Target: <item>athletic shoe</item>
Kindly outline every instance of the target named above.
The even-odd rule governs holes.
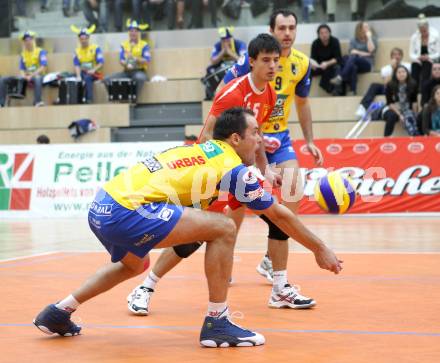
[[[284,308],[301,309],[305,309],[310,308],[316,305],[316,303],[314,299],[304,296],[299,294],[299,290],[287,283],[284,288],[280,292],[276,293],[272,290],[271,296],[268,303],[269,307],[274,308]]]
[[[219,348],[234,347],[250,347],[265,344],[265,337],[262,335],[243,328],[231,322],[228,316],[217,318],[206,316],[200,335],[200,343],[202,346],[214,348],[221,347]]]
[[[331,79],[330,82],[332,84],[336,86],[337,86],[341,85],[343,81],[341,76],[339,75],[337,75],[337,76]]]
[[[265,255],[259,265],[257,265],[256,269],[258,273],[264,277],[272,284],[273,280],[273,271],[272,262],[270,258],[266,255]]]
[[[355,115],[357,119],[362,119],[366,115],[366,111],[365,107],[361,104],[360,104],[357,109]]]
[[[62,336],[74,336],[80,333],[81,328],[71,321],[71,313],[64,310],[58,309],[55,304],[51,304],[46,307],[43,311],[41,311],[33,321],[33,322],[37,327],[39,329],[45,333],[51,335],[56,333]]]
[[[140,285],[139,285],[127,296],[128,308],[133,314],[138,315],[144,315],[144,316],[149,314],[149,305],[151,296],[154,291],[153,289]]]

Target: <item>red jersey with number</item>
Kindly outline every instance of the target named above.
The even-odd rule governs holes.
[[[226,110],[235,107],[243,107],[253,111],[259,125],[268,120],[276,103],[276,93],[268,82],[263,92],[256,88],[251,78],[251,73],[248,74],[229,83],[217,94],[215,98],[209,114],[218,117]]]
[[[277,96],[271,85],[267,83],[264,90],[259,90],[252,81],[251,76],[251,72],[228,83],[215,97],[209,113],[217,118],[226,110],[236,107],[241,107],[249,109],[253,111],[259,126],[260,126],[269,119],[276,104]],[[227,204],[234,210],[240,207],[241,203],[236,200],[234,196],[229,195],[228,201],[215,201],[207,210],[221,213]],[[204,127],[199,136],[203,134]]]

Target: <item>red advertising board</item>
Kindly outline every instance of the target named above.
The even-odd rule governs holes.
[[[316,167],[312,158],[308,151],[304,141],[296,141],[294,145],[305,180],[304,192],[305,196],[301,202],[300,213],[307,214],[322,213],[313,198],[313,189],[318,179],[330,171],[335,170],[350,174],[357,191],[357,201],[349,213],[381,213],[404,212],[440,212],[440,138],[426,137],[416,137],[412,138],[389,138],[349,140],[341,139],[327,139],[315,140],[316,144],[322,151],[324,158],[324,167]]]

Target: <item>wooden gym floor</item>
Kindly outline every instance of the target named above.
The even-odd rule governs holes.
[[[203,349],[198,344],[198,337],[207,302],[207,292],[203,269],[203,252],[198,253],[182,263],[158,284],[151,306],[151,315],[143,318],[130,315],[126,307],[126,296],[142,278],[131,280],[85,304],[74,315],[74,320],[83,326],[82,335],[72,338],[48,337],[32,326],[32,318],[47,304],[61,299],[109,259],[88,228],[86,219],[66,220],[0,220],[0,293],[2,304],[0,311],[0,362],[202,362],[235,362],[368,363],[397,362],[438,363],[440,358],[440,216],[412,216],[403,217],[319,216],[302,217],[303,221],[332,247],[344,261],[344,271],[337,276],[318,269],[312,255],[292,242],[289,263],[289,281],[302,287],[303,294],[316,298],[318,304],[314,309],[301,311],[268,309],[267,304],[271,287],[256,273],[255,268],[265,250],[265,226],[258,218],[247,217],[237,241],[234,266],[234,282],[230,290],[228,301],[236,323],[266,335],[266,345],[254,348],[218,349]],[[152,263],[157,259],[159,253],[152,253]]]

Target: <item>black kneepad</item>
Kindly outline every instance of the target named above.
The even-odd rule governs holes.
[[[203,243],[204,242],[197,241],[197,242],[175,246],[173,248],[177,256],[181,258],[186,258],[193,254]]]
[[[261,213],[260,218],[263,220],[268,224],[269,228],[268,238],[282,241],[286,240],[290,237],[286,234],[276,225],[267,217]]]

